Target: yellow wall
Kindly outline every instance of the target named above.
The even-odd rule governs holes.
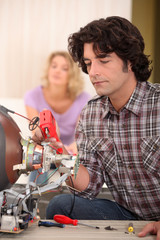
[[[154,75],[155,71],[154,70],[155,64],[154,60],[155,56],[155,31],[156,25],[155,27],[156,21],[155,17],[156,5],[156,0],[133,0],[132,5],[133,3],[132,10],[132,23],[137,26],[141,33],[144,39],[145,43],[145,54],[150,55],[150,60],[153,60],[152,67],[153,65],[153,71],[151,76],[149,80],[152,82],[156,82],[154,80]]]
[[[154,82],[156,82],[160,83],[160,1],[158,0],[156,0],[155,15],[155,40],[154,57]]]

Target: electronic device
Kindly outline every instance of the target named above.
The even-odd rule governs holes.
[[[33,141],[31,137],[24,139],[19,128],[16,123],[10,115],[9,112],[14,114],[14,112],[0,105],[0,181],[0,231],[17,233],[28,227],[29,224],[37,218],[37,207],[38,197],[34,197],[44,192],[56,188],[62,184],[71,174],[77,174],[79,163],[78,157],[74,155],[64,155],[62,148],[54,149],[50,142],[43,142],[39,144]],[[42,172],[46,172],[49,171],[51,164],[59,165],[57,168],[62,174],[55,182],[38,186],[32,182],[27,184],[24,193],[15,192],[11,187],[17,180],[22,173],[28,173],[37,169],[42,168]],[[29,126],[33,129],[38,126],[44,135],[44,138],[55,137],[58,142],[59,140],[56,129],[56,123],[54,118],[49,110],[45,110],[40,113],[40,119],[37,117],[33,120],[29,120]],[[9,196],[12,196],[12,201],[9,201]],[[67,162],[71,162],[68,167]],[[40,124],[36,124],[40,120]],[[75,172],[74,173],[74,165],[75,166]]]

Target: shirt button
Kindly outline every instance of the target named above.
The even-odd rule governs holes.
[[[159,150],[157,149],[159,148],[158,145],[154,145],[153,147],[153,151]]]
[[[130,169],[132,169],[132,166],[130,165],[127,167]]]
[[[135,184],[135,188],[138,189],[139,187],[139,185],[137,184]]]
[[[100,144],[96,147],[99,149],[101,149],[102,145]]]

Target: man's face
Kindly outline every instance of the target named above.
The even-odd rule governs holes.
[[[101,95],[105,95],[111,98],[115,96],[119,96],[116,94],[120,94],[120,96],[124,96],[123,95],[128,89],[130,82],[131,75],[130,74],[131,70],[129,71],[128,72],[128,67],[124,63],[114,52],[109,54],[104,55],[103,58],[96,56],[93,50],[93,44],[91,43],[85,43],[84,46],[84,61],[87,67],[87,70],[91,81],[98,95],[103,96]]]

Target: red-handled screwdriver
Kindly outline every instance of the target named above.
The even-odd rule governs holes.
[[[99,229],[99,227],[86,224],[82,223],[79,223],[78,220],[74,219],[72,219],[64,215],[60,215],[56,214],[58,215],[54,215],[54,220],[59,223],[64,224],[70,224],[75,225],[75,226],[79,224],[82,225],[89,227],[90,227],[94,228]]]

